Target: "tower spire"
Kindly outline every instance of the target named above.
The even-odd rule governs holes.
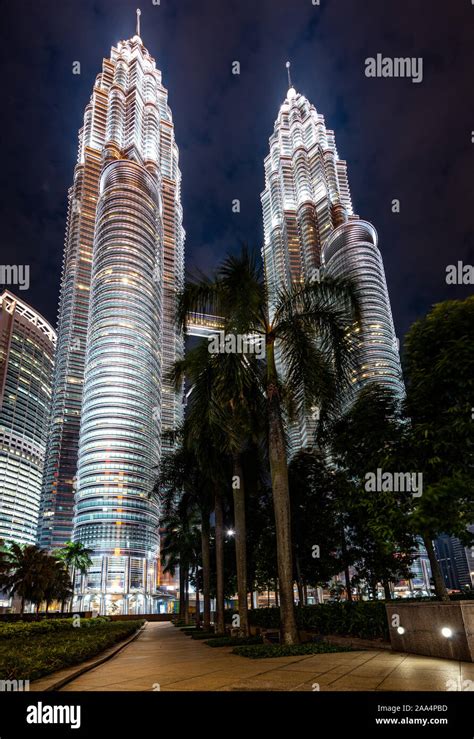
[[[291,78],[291,73],[290,71],[291,65],[290,61],[287,61],[286,64],[287,71],[288,77],[288,87],[290,88],[294,87],[293,86]]]
[[[136,27],[136,34],[139,38],[140,36],[140,21],[141,11],[142,10],[138,9],[136,11],[137,18]]]

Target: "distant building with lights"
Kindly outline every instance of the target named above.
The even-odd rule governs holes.
[[[322,267],[329,275],[354,279],[361,302],[361,328],[358,338],[359,354],[358,369],[352,379],[356,389],[373,380],[392,388],[401,397],[404,392],[398,350],[381,256],[377,246],[377,237],[374,227],[354,214],[347,174],[347,164],[338,155],[333,131],[326,128],[324,118],[304,96],[296,91],[289,76],[289,87],[286,98],[280,108],[269,143],[270,151],[265,160],[265,188],[261,196],[264,230],[263,258],[271,312],[273,303],[280,287],[288,288],[299,281],[318,279]],[[313,443],[316,415],[309,412],[289,429],[292,451]]]
[[[71,537],[93,550],[93,565],[87,575],[76,577],[76,607],[104,612],[141,613],[155,611],[157,592],[159,543],[157,503],[149,497],[162,451],[161,433],[180,424],[183,404],[166,379],[167,371],[184,350],[184,338],[174,322],[175,299],[184,279],[184,230],[182,225],[181,176],[172,117],[161,73],[141,40],[139,13],[136,34],[113,47],[95,83],[79,137],[78,159],[69,198],[69,209],[59,314],[57,359],[55,372],[52,416],[38,540],[45,549],[60,546]]]
[[[446,535],[441,535],[436,539],[434,543],[436,555],[441,569],[447,589],[462,591],[474,589],[474,548],[465,546],[457,537]],[[468,529],[474,535],[474,526],[469,526]]]
[[[6,289],[0,296],[0,539],[28,545],[36,544],[42,480],[51,401],[51,390],[56,333],[47,321],[33,308]]]

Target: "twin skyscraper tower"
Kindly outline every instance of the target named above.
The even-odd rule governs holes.
[[[141,41],[138,22],[136,35],[113,48],[96,80],[79,135],[78,159],[71,188],[61,290],[50,430],[47,449],[40,515],[39,544],[49,549],[63,545],[71,537],[94,550],[94,565],[77,585],[79,608],[109,610],[112,602],[122,612],[152,612],[151,596],[156,590],[159,540],[157,504],[149,498],[160,456],[162,429],[178,427],[182,412],[181,401],[163,378],[173,362],[183,354],[183,338],[175,328],[174,307],[175,295],[183,285],[185,236],[182,224],[181,178],[172,117],[160,71]]]
[[[153,612],[158,583],[159,527],[157,504],[149,496],[162,452],[161,433],[178,426],[183,416],[182,400],[166,380],[167,370],[184,352],[184,338],[175,325],[174,304],[184,280],[184,235],[181,201],[181,175],[172,117],[161,73],[141,40],[138,14],[136,35],[112,48],[95,83],[79,135],[78,158],[70,193],[59,311],[51,416],[43,480],[38,539],[40,546],[53,550],[72,538],[93,549],[93,565],[86,575],[76,575],[76,608],[127,613]],[[353,214],[345,165],[338,157],[332,132],[326,129],[323,117],[291,86],[280,110],[265,163],[265,189],[262,195],[264,234],[263,256],[269,286],[312,277],[320,267],[355,278],[362,298],[361,374],[354,383],[377,379],[404,392],[386,284],[375,229]],[[307,444],[309,431],[302,419],[297,445]]]

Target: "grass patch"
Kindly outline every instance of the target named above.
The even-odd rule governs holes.
[[[0,680],[34,680],[66,667],[78,664],[95,656],[132,635],[144,622],[140,620],[111,622],[97,619],[82,619],[79,627],[74,627],[71,619],[56,619],[39,622],[11,624],[0,628]]]
[[[337,652],[344,652],[355,651],[350,647],[346,647],[338,646],[323,642],[311,643],[295,645],[269,645],[265,644],[250,646],[238,646],[232,650],[233,654],[253,659],[293,656],[317,654]]]
[[[263,644],[263,640],[261,636],[253,636],[251,637],[217,637],[205,642],[208,646],[213,647],[227,647],[231,646],[234,647],[248,645],[256,645]]]

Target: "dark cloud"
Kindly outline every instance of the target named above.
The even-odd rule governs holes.
[[[472,91],[474,5],[459,0],[450,3],[421,0],[321,0],[320,7],[304,0],[162,0],[160,5],[142,0],[142,37],[163,72],[174,117],[183,175],[183,201],[188,265],[211,269],[228,249],[236,249],[243,240],[260,248],[262,236],[260,193],[263,188],[263,161],[276,115],[286,91],[285,59],[290,58],[295,86],[312,101],[334,131],[340,156],[347,160],[355,212],[373,222],[378,232],[399,336],[436,301],[466,295],[469,289],[445,286],[445,265],[461,260],[473,263],[473,158],[474,102]],[[2,149],[1,184],[2,262],[31,264],[31,287],[26,299],[55,322],[64,237],[66,199],[76,157],[78,131],[93,82],[112,43],[133,34],[137,0],[44,0],[40,3],[2,3],[3,33],[0,55],[2,67]],[[424,60],[424,79],[420,85],[405,79],[366,79],[363,60],[379,53],[389,56],[421,56]],[[393,198],[401,199],[401,214],[391,214]],[[232,199],[241,200],[241,214],[232,214]],[[230,73],[233,60],[241,63],[241,76]],[[81,75],[72,75],[72,62],[81,61]]]

